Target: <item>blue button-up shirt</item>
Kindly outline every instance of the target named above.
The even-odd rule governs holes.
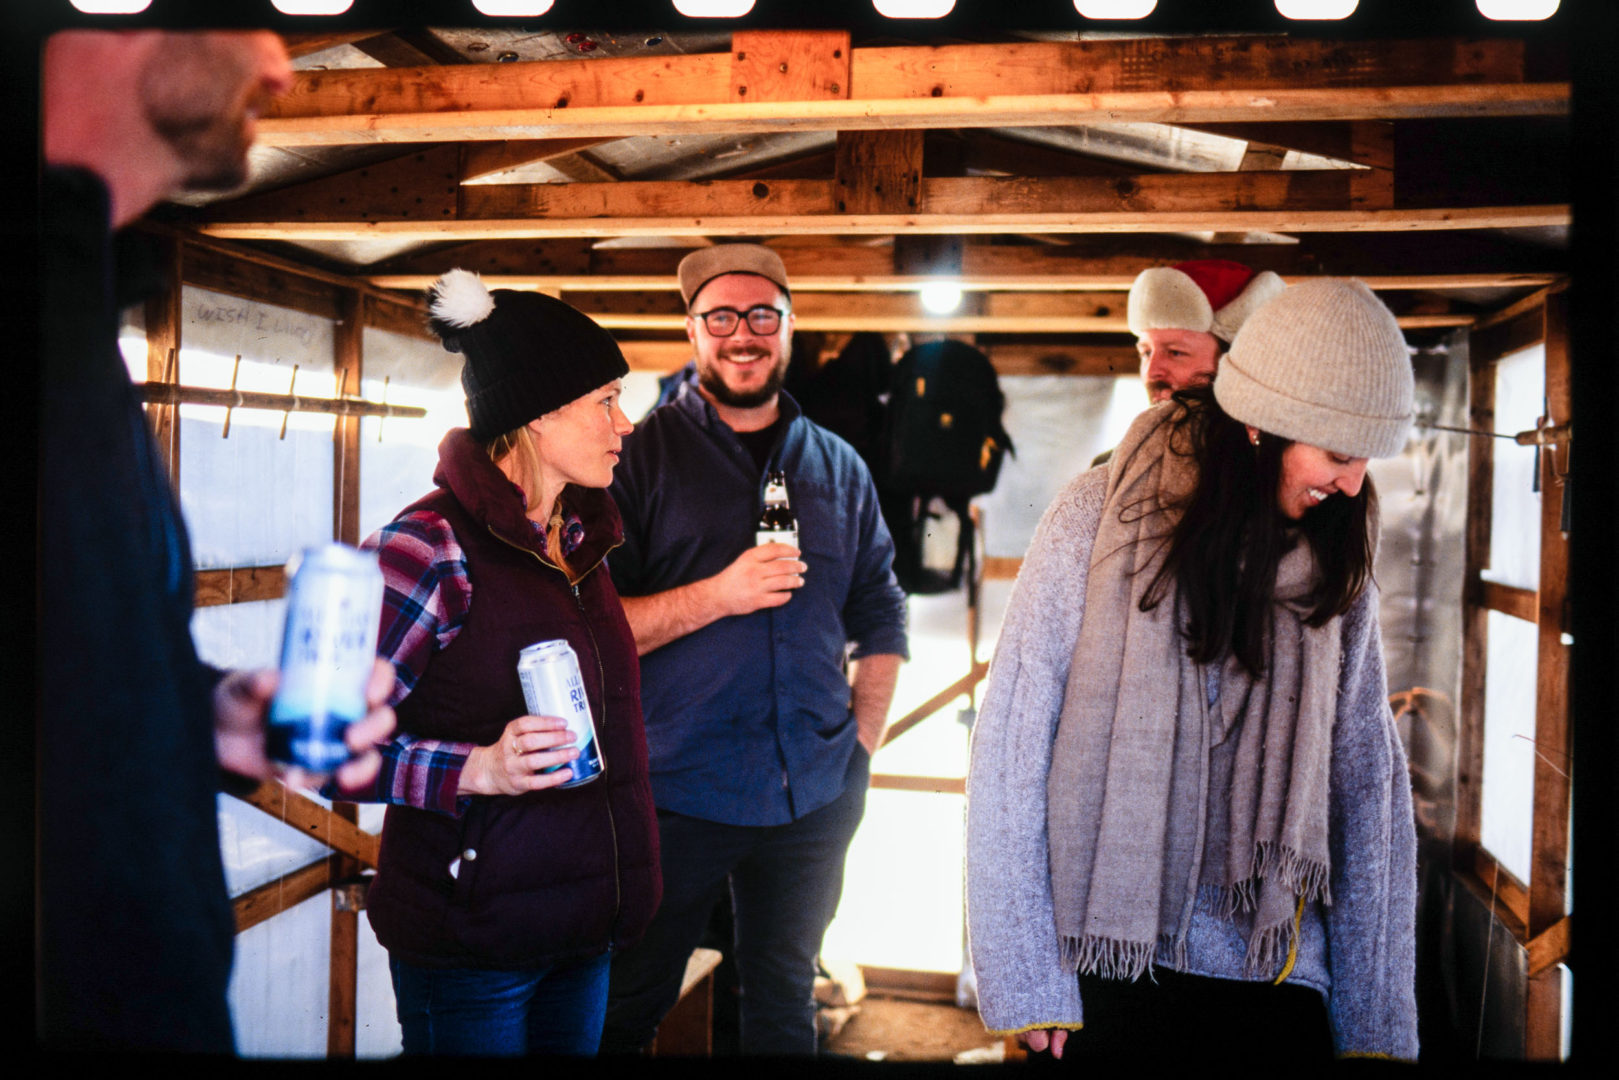
[[[786,423],[766,467],[784,471],[807,570],[803,584],[785,605],[719,619],[642,657],[642,698],[656,806],[707,820],[750,826],[784,824],[832,802],[840,793],[856,737],[844,657],[907,653],[905,597],[892,572],[893,547],[867,467],[848,444],[805,418],[785,392],[779,402]],[[611,492],[624,519],[625,541],[607,560],[615,584],[625,596],[650,595],[716,575],[755,543],[754,528],[763,506],[763,479],[751,454],[689,383],[668,404],[654,410],[626,440]]]

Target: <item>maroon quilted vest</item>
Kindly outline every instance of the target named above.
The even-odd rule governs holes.
[[[368,913],[380,943],[406,961],[422,965],[527,968],[627,947],[642,934],[661,897],[656,823],[649,784],[635,645],[615,588],[601,561],[623,536],[619,514],[606,492],[570,487],[565,497],[584,519],[586,541],[568,558],[578,577],[573,581],[545,559],[522,512],[516,490],[463,429],[455,429],[441,443],[437,490],[401,513],[427,509],[446,518],[465,552],[472,589],[467,620],[449,646],[435,653],[413,691],[397,708],[399,730],[420,736],[492,744],[510,720],[527,712],[515,668],[521,648],[539,641],[566,638],[578,657],[605,764],[605,774],[578,788],[545,790],[515,797],[478,796],[461,818],[400,806],[389,806],[382,835],[378,874],[369,892]]]

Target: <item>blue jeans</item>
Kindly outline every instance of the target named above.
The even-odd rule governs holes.
[[[706,929],[713,909],[729,884],[734,910],[734,955],[740,984],[739,1047],[742,1054],[813,1055],[817,1049],[813,984],[820,945],[840,899],[847,848],[862,817],[869,780],[869,756],[856,746],[845,780],[845,789],[834,802],[780,827],[733,826],[658,810],[664,891],[662,903],[642,941],[613,957],[610,994],[601,1046],[602,1054],[636,1054],[655,1036],[658,1025],[677,1001],[687,959]]]
[[[520,1056],[526,1054],[595,1056],[599,1045],[608,986],[609,954],[572,964],[516,971],[482,969],[417,967],[390,956],[390,968],[403,1035],[403,1050],[406,1055],[477,1056]]]

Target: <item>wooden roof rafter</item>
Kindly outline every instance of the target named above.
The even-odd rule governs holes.
[[[260,139],[281,146],[382,142],[426,142],[730,132],[1068,125],[1090,122],[1228,123],[1450,116],[1561,115],[1568,111],[1570,86],[1561,67],[1516,41],[1435,39],[1388,42],[1330,42],[1276,37],[1202,38],[851,48],[847,32],[746,32],[734,33],[732,53],[304,72],[260,122]],[[760,86],[760,75],[777,71],[784,86]]]

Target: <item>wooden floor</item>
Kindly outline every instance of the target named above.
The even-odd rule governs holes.
[[[975,1010],[948,1005],[867,996],[839,1033],[826,1045],[825,1054],[869,1060],[948,1062],[965,1053],[970,1055],[968,1060],[995,1059],[1002,1040],[987,1033]]]

